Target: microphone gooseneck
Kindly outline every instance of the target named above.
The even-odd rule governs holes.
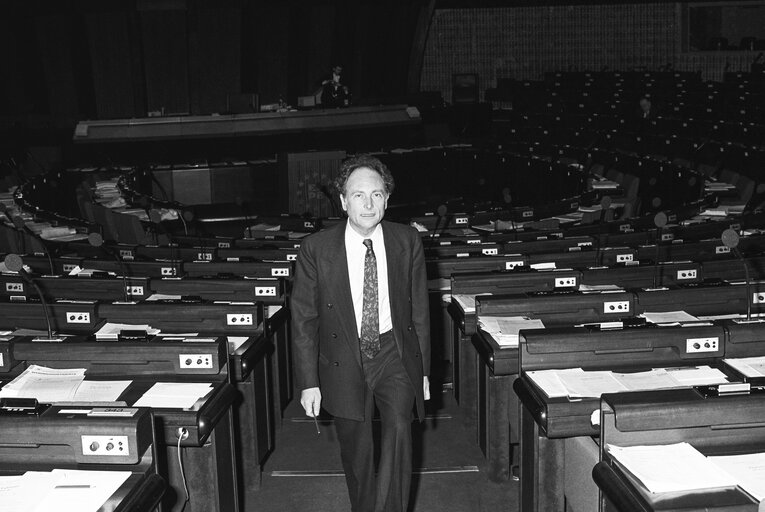
[[[26,232],[30,237],[38,241],[43,249],[44,253],[48,259],[50,271],[50,275],[55,275],[56,273],[50,252],[45,241],[40,236],[27,226],[24,220],[19,216],[15,216],[12,220],[15,227],[20,231]]]
[[[436,238],[441,235],[439,235],[438,231],[441,221],[446,215],[448,210],[446,204],[442,204],[438,206],[436,213],[436,222],[430,237],[431,246],[436,244],[435,243]],[[448,220],[444,226],[448,225]]]
[[[103,237],[98,232],[93,232],[88,235],[88,241],[91,246],[101,248],[104,253],[116,260],[122,274],[124,302],[129,302],[128,281],[127,274],[127,270],[122,260],[117,253],[110,248],[104,245]]]
[[[43,293],[36,281],[28,274],[24,268],[22,258],[16,254],[9,254],[5,256],[4,263],[8,269],[19,274],[22,278],[25,281],[32,285],[36,292],[41,302],[43,308],[47,329],[48,339],[53,339],[53,334],[52,325],[48,309],[48,305],[46,301]]]
[[[721,236],[721,240],[725,246],[731,249],[743,265],[745,277],[746,299],[746,307],[747,313],[746,320],[751,322],[751,310],[752,298],[749,269],[745,259],[738,248],[740,237],[738,233],[733,228],[729,228],[724,230]]]
[[[654,265],[653,288],[658,288],[660,256],[660,243],[662,238],[663,230],[668,221],[666,213],[662,212],[658,212],[654,217],[654,223],[657,229],[656,248]]]

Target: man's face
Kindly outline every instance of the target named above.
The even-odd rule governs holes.
[[[360,167],[352,172],[346,183],[345,193],[340,195],[341,202],[343,210],[347,212],[351,227],[362,236],[369,236],[383,218],[387,203],[388,197],[381,174],[367,167]]]
[[[333,68],[333,73],[337,75],[341,75],[342,71],[342,67],[338,66],[337,66]]]
[[[651,107],[651,103],[649,100],[645,99],[641,99],[640,102],[640,107],[643,112],[647,112],[649,111]]]

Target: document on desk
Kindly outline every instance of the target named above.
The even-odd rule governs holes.
[[[580,368],[531,371],[525,374],[549,397],[598,398],[604,393],[678,388],[696,385],[709,385],[727,382],[725,375],[718,370],[705,366],[697,367],[692,366],[679,368],[657,368],[642,372],[626,373],[619,373],[608,371],[586,371]]]
[[[75,392],[72,400],[76,402],[113,402],[117,401],[119,397],[132,382],[132,380],[83,380]]]
[[[688,443],[682,442],[677,444],[622,447],[608,444],[607,450],[626,470],[637,478],[651,493],[658,493],[729,487],[735,487],[737,483],[736,479],[724,471],[720,471],[710,460]]]
[[[174,301],[178,301],[182,299],[182,295],[175,295],[158,293],[154,293],[144,300],[148,302],[161,301],[171,300]]]
[[[719,384],[729,382],[725,374],[716,368],[712,368],[706,365],[696,366],[666,368],[666,371],[670,374],[672,378],[676,380],[680,386],[695,386]]]
[[[648,371],[631,373],[616,373],[615,377],[630,390],[650,390],[676,388],[682,386],[663,368],[656,368]]]
[[[165,382],[157,382],[146,393],[133,404],[133,407],[176,408],[186,409],[190,408],[201,398],[205,396],[211,391],[213,387],[211,383]]]
[[[612,284],[596,285],[592,285],[580,284],[577,290],[583,293],[590,293],[613,292],[622,292],[625,290],[623,288],[617,285]]]
[[[475,298],[477,294],[452,294],[451,299],[459,305],[465,313],[475,313],[476,309],[475,302]],[[479,295],[493,295],[490,293],[482,293]]]
[[[698,322],[700,319],[681,310],[676,311],[660,312],[646,312],[638,316],[646,319],[649,322],[654,324],[673,325],[678,325],[682,323],[693,322]]]
[[[63,401],[72,401],[74,394],[85,378],[85,368],[65,369],[56,369],[35,365],[31,365],[0,390],[0,397],[12,397],[35,398],[42,403],[51,403]]]
[[[14,476],[4,476],[0,477],[0,512],[28,512],[31,510],[36,510],[37,505],[43,500],[52,489],[57,477],[49,472],[43,472],[29,471],[22,475]]]
[[[244,336],[227,336],[228,348],[230,354],[234,354],[250,337]]]
[[[155,335],[160,333],[160,330],[153,328],[147,324],[128,324],[107,322],[94,334],[97,340],[102,341],[109,340],[114,341],[118,339],[119,333],[123,330],[141,330],[146,331],[148,335]]]
[[[737,480],[739,486],[759,502],[765,500],[765,452],[756,453],[724,456],[713,456],[707,457],[710,461],[732,476]]]
[[[26,508],[25,510],[35,512],[46,512],[55,510],[57,512],[95,512],[120,488],[132,473],[128,471],[102,471],[54,469],[50,472],[54,476],[52,488],[33,509]]]
[[[737,358],[727,358],[723,359],[724,363],[736,370],[746,377],[750,378],[761,377],[765,377],[765,357],[761,356],[755,356],[757,357]]]
[[[524,317],[497,317],[485,316],[478,319],[480,327],[486,332],[501,346],[518,346],[519,340],[519,331],[523,329],[543,329],[544,325],[541,320]]]
[[[572,372],[560,375],[559,378],[566,389],[568,397],[599,397],[605,393],[616,393],[630,390],[625,385],[618,380],[612,372],[608,371],[583,371],[579,373]]]
[[[570,394],[560,378],[560,374],[576,372],[581,373],[584,371],[578,367],[573,369],[528,371],[526,374],[537,387],[545,393],[545,395],[551,398],[560,397],[566,397]]]

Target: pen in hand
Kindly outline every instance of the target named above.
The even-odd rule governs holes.
[[[315,412],[314,413],[312,409],[312,414],[314,421],[317,433],[317,435],[320,435],[321,432],[320,431],[317,419]]]

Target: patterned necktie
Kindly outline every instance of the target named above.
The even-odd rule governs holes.
[[[379,331],[378,294],[378,284],[376,258],[372,246],[372,239],[364,239],[363,243],[367,247],[365,258],[363,293],[363,303],[361,327],[360,344],[361,352],[369,358],[375,357],[380,350]]]

